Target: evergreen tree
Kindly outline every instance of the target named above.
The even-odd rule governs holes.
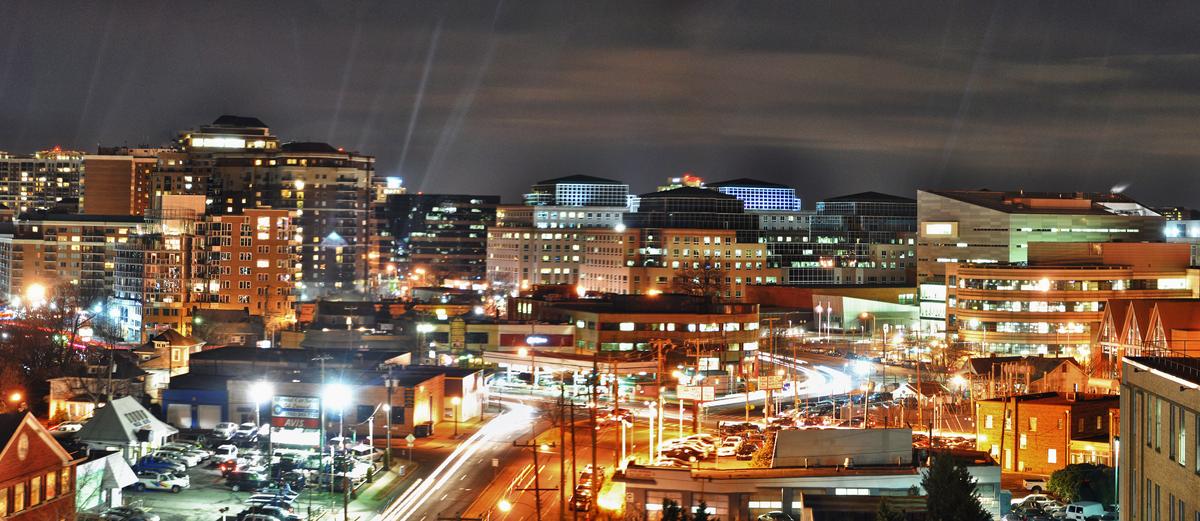
[[[903,511],[893,509],[889,501],[886,497],[883,497],[880,502],[879,506],[876,513],[876,521],[906,521],[906,517]]]
[[[949,455],[940,455],[934,457],[921,482],[922,488],[926,491],[927,517],[928,521],[988,521],[993,518],[984,510],[979,500],[976,490],[976,485],[967,468]]]
[[[707,512],[708,507],[705,501],[701,500],[697,505],[697,509],[691,521],[715,521],[715,519],[710,519],[709,515]]]
[[[670,499],[664,498],[662,508],[661,521],[683,521],[681,514],[682,510],[678,503]]]

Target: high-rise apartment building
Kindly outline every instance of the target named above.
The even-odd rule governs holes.
[[[166,149],[113,147],[100,149],[97,154],[84,155],[84,165],[87,181],[84,186],[82,213],[96,215],[143,215],[150,205],[151,193],[151,175],[157,167],[158,154],[172,152]]]
[[[50,150],[41,151],[31,155],[15,155],[0,151],[0,205],[4,205],[9,213],[16,214],[39,210],[52,210],[59,213],[75,213],[81,209],[85,181],[83,152],[67,151],[56,147]]]
[[[237,214],[243,210],[266,207],[296,211],[296,224],[301,237],[298,289],[302,301],[326,295],[361,292],[366,290],[368,274],[368,251],[371,236],[369,207],[375,190],[383,180],[375,179],[373,157],[345,151],[324,143],[302,142],[281,142],[264,123],[254,117],[222,116],[210,124],[182,133],[179,139],[181,154],[161,154],[152,182],[154,193],[201,194],[207,197],[207,214]]]
[[[196,261],[196,280],[192,285],[193,292],[199,291],[194,300],[204,309],[243,310],[252,316],[262,316],[268,330],[275,330],[295,321],[295,281],[298,247],[295,210],[257,208],[244,210],[240,213],[204,217],[196,226],[196,236],[200,244]]]
[[[945,263],[966,262],[978,264],[995,262],[1020,263],[1027,261],[1028,244],[1032,242],[1160,242],[1164,240],[1164,219],[1152,210],[1122,194],[1108,193],[1087,193],[971,191],[918,191],[919,234],[917,252],[918,281],[927,281],[945,276]]]
[[[486,278],[487,258],[487,229],[495,224],[499,196],[418,193],[391,195],[377,209],[382,215],[382,225],[392,240],[392,247],[388,253],[396,263],[394,270],[401,273],[422,269],[436,277],[438,281],[449,279],[479,284]]]
[[[76,295],[85,303],[105,298],[114,278],[114,260],[117,249],[140,230],[145,220],[139,216],[118,215],[110,216],[34,212],[20,215],[0,233],[0,294],[10,301],[24,299],[30,287],[37,285],[48,293],[63,292]]]

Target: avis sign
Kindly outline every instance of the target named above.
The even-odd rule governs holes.
[[[313,397],[273,396],[271,406],[271,424],[276,427],[285,428],[297,428],[316,429],[320,428],[320,399]]]

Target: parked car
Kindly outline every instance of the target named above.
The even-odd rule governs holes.
[[[101,519],[105,521],[160,521],[160,516],[135,507],[114,507],[103,511],[100,515]]]
[[[757,445],[750,443],[746,443],[737,449],[736,454],[736,459],[745,461],[752,460],[759,447]]]
[[[593,501],[592,492],[590,488],[583,485],[578,485],[575,490],[571,498],[571,507],[576,511],[586,511],[590,510]]]
[[[236,460],[238,456],[238,447],[231,444],[224,444],[217,447],[213,454],[213,459],[218,463],[223,461]]]
[[[277,482],[270,485],[256,490],[256,495],[262,494],[281,497],[290,500],[294,500],[299,496],[299,492],[295,491],[290,485],[285,484],[281,486]]]
[[[258,434],[259,426],[252,422],[245,422],[238,425],[234,435],[240,434],[243,435]]]
[[[213,433],[226,439],[230,438],[238,429],[238,425],[231,422],[222,422],[217,424],[213,429]]]
[[[250,507],[238,514],[238,520],[244,520],[251,516],[267,516],[279,521],[301,521],[301,517],[293,513],[278,506],[270,505],[256,505]]]
[[[1066,506],[1064,519],[1071,521],[1082,521],[1096,517],[1097,518],[1106,514],[1104,506],[1100,503],[1092,501],[1081,501],[1072,503]]]
[[[184,464],[189,467],[199,464],[202,460],[199,454],[191,453],[186,451],[175,449],[161,447],[151,454],[153,455],[176,461]]]
[[[178,450],[198,455],[203,460],[212,457],[213,451],[204,448],[197,444],[181,442],[173,442],[164,445],[159,448],[163,449]]]
[[[737,437],[728,437],[716,451],[716,456],[721,457],[734,456],[741,445],[741,439]]]
[[[1028,478],[1022,480],[1022,484],[1025,489],[1037,493],[1041,493],[1046,488],[1046,478]]]
[[[144,471],[137,473],[138,482],[131,486],[137,491],[154,490],[167,490],[173,493],[179,493],[184,489],[190,487],[190,479],[186,474],[182,475],[168,472]]]
[[[234,471],[229,474],[227,480],[227,484],[234,492],[243,491],[252,491],[269,486],[271,482],[268,476],[252,472]]]
[[[165,471],[181,473],[186,472],[187,466],[176,461],[152,455],[147,455],[139,459],[134,466],[134,471],[141,471],[145,470],[152,471]]]
[[[756,521],[793,521],[793,518],[787,514],[781,511],[771,511],[757,516]]]
[[[82,429],[83,423],[71,421],[67,421],[60,423],[49,430],[60,432],[66,432],[70,433],[77,432]]]

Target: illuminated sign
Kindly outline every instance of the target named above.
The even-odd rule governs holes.
[[[922,228],[922,235],[926,237],[952,237],[957,236],[957,232],[958,222],[924,222]]]
[[[191,146],[195,148],[246,148],[246,140],[241,138],[233,137],[193,137],[191,140]]]
[[[320,399],[313,397],[273,396],[271,403],[271,424],[276,427],[293,428],[304,428],[315,429],[320,427]]]

